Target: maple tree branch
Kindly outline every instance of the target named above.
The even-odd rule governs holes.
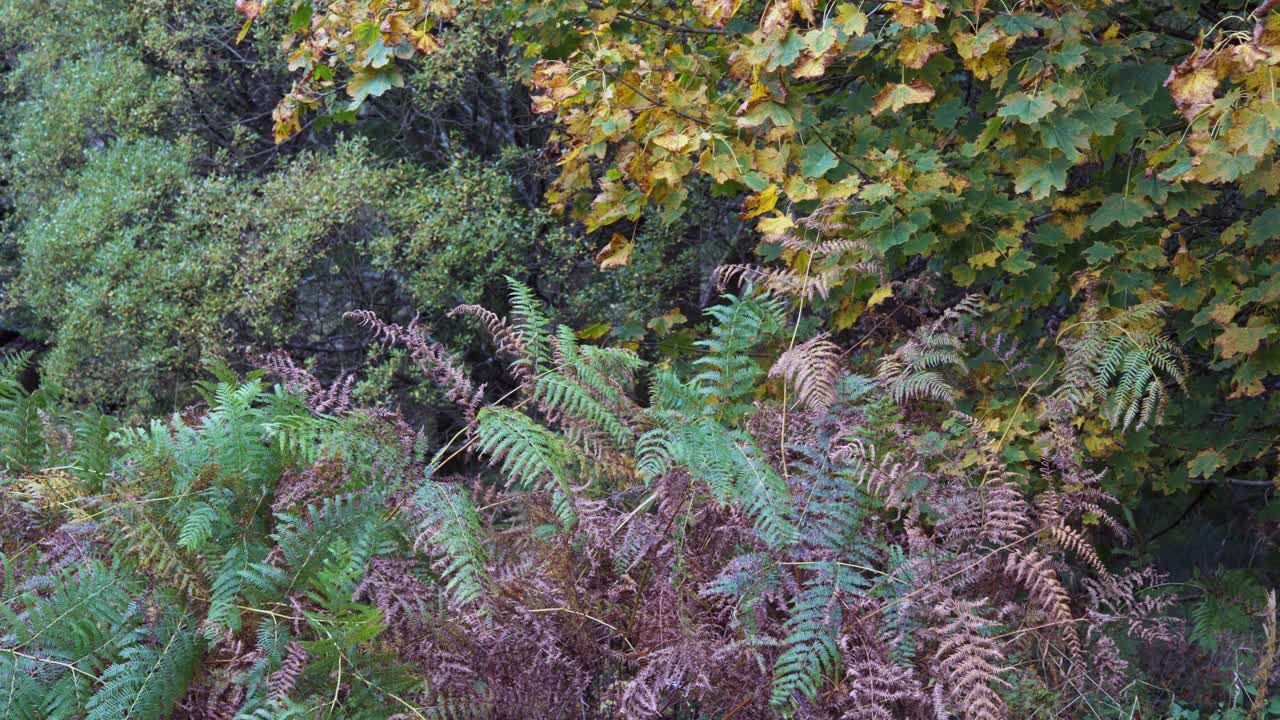
[[[618,16],[644,23],[672,32],[687,34],[727,35],[726,30],[719,28],[702,28],[683,25],[677,25],[658,19],[630,12],[618,10]],[[603,3],[592,0],[587,3],[588,7],[597,10],[604,10],[608,9]]]

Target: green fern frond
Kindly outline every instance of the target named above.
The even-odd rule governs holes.
[[[824,677],[833,674],[841,659],[841,652],[836,638],[842,615],[841,608],[836,596],[837,586],[836,579],[819,575],[805,585],[805,589],[794,598],[785,627],[784,650],[774,664],[771,692],[771,705],[783,711],[794,711],[800,700],[813,700],[824,683]]]
[[[100,678],[101,686],[88,703],[86,720],[149,720],[168,716],[175,705],[183,696],[192,679],[199,656],[199,645],[184,626],[163,629],[154,639],[148,630],[139,630],[121,653],[121,661],[110,666]]]
[[[478,414],[477,448],[504,471],[508,484],[515,484],[527,489],[545,490],[549,484],[568,490],[568,465],[572,454],[560,436],[517,411],[502,407],[489,407]]]
[[[526,349],[528,357],[517,360],[516,366],[527,366],[529,375],[533,376],[545,369],[552,360],[550,332],[551,323],[531,288],[510,276],[505,276],[510,290],[509,298],[514,327]]]
[[[442,572],[448,590],[457,606],[464,606],[484,598],[490,583],[487,573],[488,551],[481,538],[482,527],[474,506],[465,487],[457,484],[434,482],[426,479],[414,495],[414,502],[419,514],[419,533],[414,546],[428,545],[448,557],[448,563]]]
[[[785,306],[781,300],[764,296],[755,296],[748,288],[742,296],[724,295],[725,302],[706,311],[714,322],[711,328],[711,337],[694,343],[707,352],[693,362],[700,370],[694,381],[705,401],[717,407],[717,414],[728,420],[736,420],[750,411],[750,405],[743,402],[754,392],[758,379],[765,373],[749,351],[781,331]]]
[[[588,423],[595,428],[606,433],[618,448],[626,448],[632,437],[632,431],[583,386],[555,373],[544,374],[536,383],[532,393],[553,420],[557,420],[565,416]]]

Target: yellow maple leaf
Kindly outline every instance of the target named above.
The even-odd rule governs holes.
[[[1213,103],[1215,92],[1220,80],[1215,69],[1207,64],[1195,68],[1193,61],[1186,61],[1173,68],[1165,83],[1178,109],[1188,121],[1194,120],[1198,114]]]
[[[873,292],[867,302],[867,308],[873,308],[893,295],[892,286],[882,286]]]
[[[628,266],[634,245],[629,239],[619,233],[614,233],[609,243],[598,252],[595,257],[596,262],[602,270],[606,270]]]
[[[875,96],[873,106],[871,110],[872,115],[878,115],[887,110],[896,112],[909,105],[926,103],[933,99],[935,92],[931,85],[921,80],[917,80],[908,84],[896,83],[885,87]]]
[[[900,62],[908,68],[917,69],[923,68],[930,58],[946,48],[935,39],[933,35],[929,35],[922,38],[908,37],[903,40],[899,48],[898,58]]]
[[[776,206],[779,194],[778,185],[771,184],[763,190],[749,197],[744,201],[743,210],[739,217],[745,220],[758,216],[771,210]]]

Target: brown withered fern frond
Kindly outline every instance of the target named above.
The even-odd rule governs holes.
[[[1075,529],[1065,525],[1054,525],[1047,528],[1049,535],[1056,543],[1084,561],[1094,572],[1101,576],[1106,577],[1109,573],[1105,566],[1090,543]]]
[[[769,371],[769,377],[780,377],[796,389],[798,399],[805,407],[825,412],[836,400],[835,386],[842,352],[839,347],[829,340],[829,334],[823,333],[789,349],[780,356]]]
[[[470,424],[475,421],[480,408],[484,403],[484,384],[476,386],[465,370],[440,343],[430,340],[415,318],[406,326],[384,322],[372,311],[359,310],[349,312],[344,315],[371,330],[377,339],[389,345],[400,345],[409,350],[411,359],[445,394],[461,411],[465,420]]]
[[[485,308],[471,303],[457,306],[448,312],[448,317],[467,316],[476,319],[494,344],[497,355],[511,363],[511,371],[522,379],[531,372],[531,365],[515,362],[522,359],[528,360],[528,347],[514,328],[502,318]]]
[[[1003,700],[994,688],[1000,684],[999,675],[1002,671],[1003,652],[990,637],[990,623],[976,614],[980,606],[973,604],[960,604],[956,608],[955,617],[937,631],[940,639],[936,653],[939,671],[952,704],[958,709],[965,720],[1004,720],[1007,716],[1007,709]]]
[[[339,415],[348,411],[352,405],[351,393],[355,380],[355,376],[352,372],[340,375],[326,388],[311,372],[296,364],[289,354],[281,350],[277,350],[260,357],[257,363],[260,368],[278,377],[286,389],[298,395],[312,412],[319,414]]]
[[[1016,551],[1008,555],[1005,568],[1006,574],[1026,590],[1033,605],[1047,617],[1067,646],[1073,665],[1078,665],[1082,658],[1082,647],[1078,630],[1075,626],[1077,621],[1071,608],[1070,596],[1048,557],[1035,550],[1027,551]]]
[[[825,298],[829,295],[831,276],[827,273],[820,272],[807,274],[790,269],[766,268],[744,264],[730,264],[717,267],[712,274],[718,291],[723,292],[736,282],[741,283],[750,283],[761,289],[787,296],[812,300],[815,296]]]
[[[746,264],[734,264],[717,267],[713,274],[717,288],[723,292],[734,282],[749,282],[763,289],[808,301],[816,297],[827,298],[833,287],[859,275],[874,274],[880,277],[883,284],[888,282],[882,253],[864,239],[847,237],[853,230],[843,219],[845,204],[838,201],[826,201],[807,216],[797,219],[794,226],[785,232],[765,235],[765,242],[780,245],[789,256],[799,255],[804,263],[799,267],[768,268]]]

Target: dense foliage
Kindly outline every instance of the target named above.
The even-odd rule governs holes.
[[[331,127],[305,146],[274,147],[269,113],[282,90],[284,68],[275,63],[271,40],[235,45],[235,14],[220,6],[96,1],[65,5],[9,4],[0,10],[0,31],[10,71],[4,78],[11,102],[0,111],[6,218],[4,329],[48,346],[42,372],[78,399],[140,416],[151,410],[170,410],[194,399],[190,384],[212,360],[242,366],[253,356],[281,347],[307,356],[328,374],[370,361],[386,367],[367,395],[381,399],[389,392],[421,404],[401,377],[402,362],[370,353],[342,322],[341,313],[361,307],[410,318],[416,310],[441,315],[458,302],[501,302],[504,273],[532,283],[580,326],[661,316],[681,299],[696,298],[705,247],[681,248],[680,239],[693,218],[646,229],[647,246],[632,266],[598,279],[585,240],[539,207],[528,134],[510,107],[489,118],[474,105],[486,99],[471,83],[497,84],[492,91],[515,95],[520,88],[498,72],[507,54],[492,33],[459,39],[458,56],[418,69],[423,96],[386,108],[420,134],[406,138],[383,123],[369,122],[362,137],[346,139]],[[736,225],[709,236],[706,247],[732,243]],[[699,213],[714,218],[718,208],[705,201]]]
[[[16,473],[5,497],[6,551],[6,717],[315,717],[717,717],[738,711],[752,717],[1004,717],[1088,707],[1095,716],[1130,716],[1149,701],[1134,679],[1168,683],[1177,669],[1151,659],[1187,643],[1165,576],[1151,568],[1104,562],[1090,537],[1126,544],[1129,533],[1102,506],[1115,502],[1081,464],[1076,435],[1065,412],[1042,419],[1043,462],[1012,464],[1000,459],[998,439],[962,413],[938,427],[915,411],[967,385],[963,354],[973,346],[976,306],[968,302],[921,329],[873,378],[850,373],[822,336],[788,349],[769,372],[801,398],[793,406],[752,400],[765,374],[749,354],[787,330],[785,303],[750,291],[711,309],[712,327],[689,371],[647,367],[634,353],[581,344],[565,326],[555,331],[527,287],[514,282],[510,322],[474,305],[457,309],[482,324],[518,384],[515,394],[493,404],[454,357],[415,326],[388,325],[370,313],[355,314],[379,339],[402,346],[451,399],[468,428],[427,458],[421,438],[396,414],[353,407],[344,381],[327,388],[280,352],[264,362],[280,383],[270,392],[260,378],[205,385],[206,407],[127,431],[94,414],[58,412],[51,398],[29,394],[9,379],[3,418]],[[446,472],[461,453],[493,468],[474,476]],[[637,372],[649,375],[650,403],[637,405],[631,389]]]
[[[74,0],[0,5],[0,346],[0,607],[0,716],[24,718],[537,717],[708,718],[1280,717],[1273,697],[1280,467],[1280,106],[1280,3],[1270,0],[837,2],[805,0],[238,0],[233,4]]]

